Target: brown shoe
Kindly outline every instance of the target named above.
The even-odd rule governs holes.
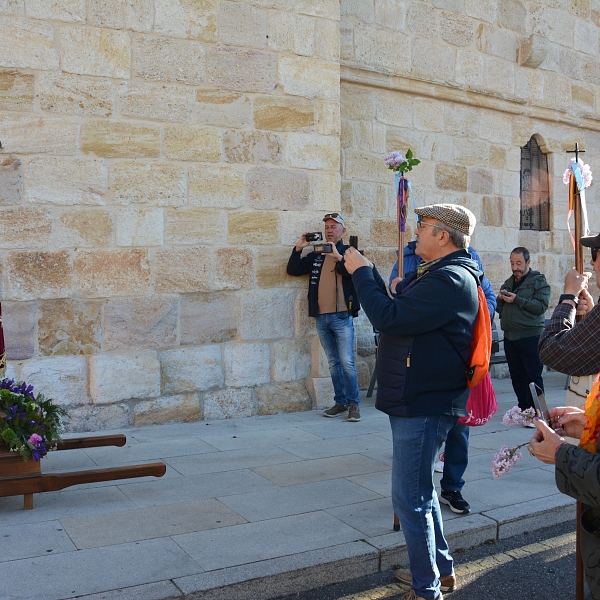
[[[334,406],[329,409],[325,410],[323,413],[324,416],[329,417],[335,417],[341,414],[348,412],[348,408],[349,407],[338,404],[334,404]]]
[[[440,576],[440,590],[443,592],[453,592],[456,588],[456,578],[455,574],[452,574],[448,576]],[[412,585],[412,577],[410,571],[402,570],[396,570],[395,575],[396,579],[403,584]]]
[[[352,422],[356,422],[361,420],[360,411],[359,407],[356,403],[352,402],[351,402],[349,406],[349,410],[347,420]]]

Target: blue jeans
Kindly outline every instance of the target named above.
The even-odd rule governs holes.
[[[402,530],[405,537],[413,583],[412,587],[418,595],[428,600],[432,600],[438,597],[440,592],[439,576],[447,576],[453,573],[453,560],[449,553],[448,545],[444,537],[440,507],[433,480],[434,463],[448,432],[458,422],[458,417],[449,415],[429,415],[429,416],[406,418],[389,416],[393,439],[392,494],[393,508],[401,523]]]
[[[447,491],[461,491],[465,483],[463,476],[468,464],[468,449],[470,426],[457,424],[449,430],[445,444],[444,455],[444,463],[443,474],[440,485],[442,490]]]
[[[316,316],[316,326],[320,341],[327,357],[335,394],[334,399],[335,403],[346,406],[351,402],[359,403],[358,378],[354,361],[354,333],[353,318],[346,311],[334,313],[320,314]]]
[[[533,401],[529,388],[529,383],[534,382],[544,390],[544,386],[542,377],[543,365],[539,357],[538,348],[539,336],[534,336],[512,341],[504,338],[504,348],[513,388],[518,400],[518,405],[521,411],[534,406]]]

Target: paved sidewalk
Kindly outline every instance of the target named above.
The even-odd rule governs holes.
[[[373,407],[373,401],[364,398],[361,423],[323,418],[320,411],[147,427],[124,431],[128,441],[124,448],[97,448],[50,453],[42,462],[43,473],[164,460],[167,465],[166,476],[83,485],[34,496],[34,510],[23,511],[23,497],[0,498],[0,600],[84,598],[88,600],[159,600],[174,598],[237,600],[274,598],[387,569],[406,560],[403,535],[392,531],[393,514],[390,497],[391,433],[387,417]],[[453,550],[574,519],[575,502],[559,493],[554,483],[553,467],[544,466],[524,451],[524,458],[501,480],[493,480],[490,469],[491,456],[503,445],[527,442],[534,430],[501,425],[502,414],[516,403],[509,379],[494,381],[500,408],[491,423],[471,430],[470,457],[463,494],[473,507],[470,516],[459,516],[442,506],[446,532]],[[553,372],[545,377],[549,405],[563,405],[565,376]]]

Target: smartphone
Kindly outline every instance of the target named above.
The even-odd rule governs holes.
[[[505,289],[501,289],[500,291],[500,295],[504,296],[508,294],[509,292]]]
[[[533,382],[530,382],[529,386],[535,407],[539,417],[551,428],[554,429],[552,426],[551,419],[543,391],[538,385]]]

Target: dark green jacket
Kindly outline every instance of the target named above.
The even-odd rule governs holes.
[[[540,336],[544,328],[545,314],[549,304],[551,289],[544,275],[537,271],[531,270],[516,291],[516,297],[514,303],[506,303],[500,294],[497,298],[496,312],[500,314],[500,324],[506,338],[512,341],[535,336]],[[503,289],[513,292],[515,280],[513,275],[502,284]]]

